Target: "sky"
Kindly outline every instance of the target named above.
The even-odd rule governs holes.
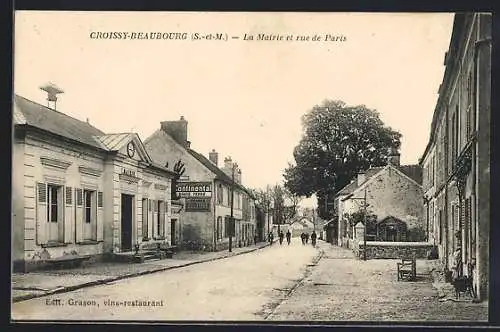
[[[281,182],[283,171],[293,159],[293,150],[302,136],[301,116],[325,99],[342,100],[350,105],[364,105],[379,112],[383,123],[402,133],[401,164],[417,163],[427,144],[432,116],[444,70],[443,60],[450,41],[453,19],[452,13],[278,13],[154,12],[55,12],[17,11],[15,15],[14,60],[14,93],[46,105],[46,94],[38,88],[50,80],[65,91],[58,99],[57,110],[93,125],[106,133],[137,132],[143,141],[160,127],[160,121],[177,120],[182,116],[188,121],[188,138],[193,149],[206,156],[213,149],[219,152],[219,162],[229,155],[242,168],[242,181],[247,187],[258,188]],[[145,33],[187,33],[187,39],[131,39],[132,34]],[[201,35],[221,33],[226,40],[192,40],[193,33]],[[90,38],[101,32],[116,32],[128,38],[116,39]],[[284,40],[257,40],[257,35],[261,34],[282,36]],[[315,199],[302,201],[302,206],[315,206]],[[309,36],[309,40],[296,41],[298,35]],[[324,40],[326,35],[337,36],[336,40]],[[311,40],[316,34],[321,40]]]

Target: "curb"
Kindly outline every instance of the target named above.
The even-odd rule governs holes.
[[[69,292],[83,288],[105,284],[120,280],[127,279],[140,276],[168,270],[180,268],[203,263],[224,259],[248,253],[268,247],[269,243],[261,247],[255,248],[245,251],[223,255],[223,256],[195,261],[174,266],[162,267],[150,270],[131,273],[92,281],[76,285],[58,288],[45,292],[42,294],[29,294],[11,298],[13,303],[15,303],[45,296]]]

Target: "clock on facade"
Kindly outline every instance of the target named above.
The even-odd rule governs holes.
[[[135,154],[135,147],[133,143],[134,142],[129,142],[127,146],[127,153],[130,158],[134,158],[133,157]]]

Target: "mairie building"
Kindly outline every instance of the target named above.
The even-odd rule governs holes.
[[[164,241],[174,244],[180,237],[179,207],[172,206],[171,197],[172,180],[176,175],[173,171],[153,162],[138,135],[133,133],[106,134],[87,122],[78,120],[61,112],[15,94],[13,102],[13,117],[14,135],[13,139],[12,224],[12,253],[15,271],[26,271],[66,255],[88,256],[92,259],[101,259],[109,255],[131,251],[140,243],[146,241]]]

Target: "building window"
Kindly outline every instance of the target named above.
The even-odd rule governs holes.
[[[221,205],[223,204],[223,189],[222,184],[219,184],[217,188],[217,202],[220,206]]]
[[[142,227],[143,239],[147,239],[149,238],[148,229],[149,231],[148,218],[148,214],[149,216],[148,209],[148,201],[150,201],[146,198],[143,198],[142,201]]]
[[[59,200],[58,198],[59,194],[60,186],[48,185],[49,201],[48,200],[47,218],[48,222],[55,223],[59,222],[58,221],[59,209]]]
[[[229,236],[228,232],[229,228],[229,217],[225,217],[224,222],[224,238],[228,238]]]
[[[84,192],[85,200],[85,220],[84,218],[85,223],[90,224],[92,220],[92,192],[90,191],[85,190]]]

